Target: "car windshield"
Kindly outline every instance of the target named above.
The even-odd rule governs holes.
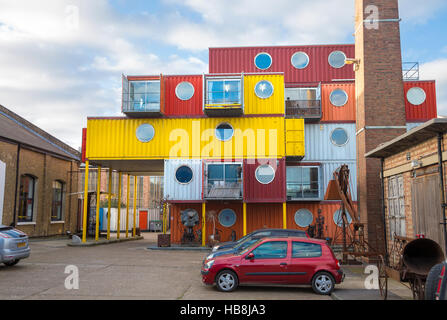
[[[251,237],[253,234],[253,232],[248,234],[236,241],[237,244],[240,244]]]
[[[246,248],[242,250],[237,253],[238,255],[242,255],[249,251],[255,246],[263,240],[264,239],[258,239]]]
[[[246,239],[241,243],[234,247],[236,251],[240,251],[244,250],[250,246],[250,245],[259,240],[259,238],[248,238],[250,239]]]

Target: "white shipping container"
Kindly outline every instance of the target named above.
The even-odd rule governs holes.
[[[334,123],[329,124],[305,124],[305,157],[303,161],[323,162],[324,161],[355,161],[356,157],[356,125],[353,123]],[[346,142],[336,146],[337,141],[332,138],[335,129],[343,134],[338,136],[338,141],[345,142],[345,137],[347,138]]]
[[[193,200],[202,201],[202,160],[176,159],[173,160],[165,160],[164,173],[164,198],[171,200],[176,200],[180,201],[187,200]],[[189,167],[192,172],[192,179],[186,183],[179,182],[176,177],[176,173],[179,168],[184,166]]]
[[[115,232],[117,231],[118,212],[118,208],[111,208],[110,231]],[[126,208],[121,208],[120,217],[120,231],[126,231]],[[108,217],[107,213],[109,208],[104,208],[103,211],[102,225],[101,232],[107,232]],[[132,232],[133,226],[133,208],[129,208],[129,217],[128,230]],[[136,217],[137,222],[136,227],[139,228],[139,212],[137,208]]]

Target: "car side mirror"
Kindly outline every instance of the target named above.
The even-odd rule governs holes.
[[[253,253],[251,251],[246,257],[245,259],[249,260],[253,260],[255,257]]]

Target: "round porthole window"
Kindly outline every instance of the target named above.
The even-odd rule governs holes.
[[[268,53],[262,52],[264,53],[260,53],[255,57],[254,62],[256,67],[261,70],[265,70],[269,68],[272,64],[272,58]]]
[[[221,141],[227,141],[231,139],[233,137],[234,131],[233,127],[230,124],[226,123],[221,123],[216,127],[215,132],[216,137]]]
[[[272,83],[268,81],[264,80],[262,80],[257,83],[255,87],[255,93],[259,98],[266,99],[272,96],[274,89]]]
[[[346,58],[346,56],[344,52],[340,51],[335,51],[331,53],[328,58],[329,64],[334,68],[341,68],[344,66],[345,66],[347,56]]]
[[[155,132],[155,131],[152,125],[148,124],[143,124],[139,126],[136,131],[136,136],[139,141],[145,143],[150,141],[153,139]]]
[[[189,82],[180,82],[176,87],[175,92],[177,97],[181,100],[186,101],[192,98],[194,94],[194,86]]]
[[[230,227],[234,225],[236,221],[236,214],[233,210],[229,209],[224,209],[219,213],[218,218],[220,224],[225,227]]]
[[[348,94],[342,89],[337,89],[333,91],[332,91],[330,95],[330,100],[332,104],[333,105],[337,107],[341,107],[345,105],[348,101]]]
[[[417,106],[423,104],[426,100],[426,94],[424,90],[422,88],[418,87],[414,87],[407,91],[407,100],[413,105]]]
[[[295,213],[295,217],[294,218],[295,222],[299,227],[303,227],[303,228],[307,227],[312,224],[313,220],[313,215],[309,210],[305,209],[300,209]]]
[[[193,177],[193,173],[192,169],[189,166],[183,165],[176,170],[175,177],[178,183],[183,184],[187,184],[191,182]]]
[[[341,227],[343,226],[343,221],[341,212],[343,212],[340,209],[336,211],[335,212],[333,216],[334,223],[338,226]],[[352,220],[352,219],[348,212],[346,212],[346,215],[348,224],[351,224]]]
[[[274,180],[275,176],[275,170],[269,165],[261,165],[256,169],[255,174],[255,176],[258,182],[262,184],[269,184]]]
[[[348,134],[345,129],[341,128],[337,128],[332,131],[331,137],[331,141],[334,145],[338,146],[342,146],[346,144],[348,141]]]
[[[297,69],[305,69],[309,64],[309,57],[306,53],[302,52],[297,52],[291,56],[291,64]]]

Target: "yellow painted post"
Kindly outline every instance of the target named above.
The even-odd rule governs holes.
[[[243,235],[244,237],[247,233],[247,222],[246,215],[247,211],[246,204],[244,201],[243,206]]]
[[[202,204],[202,247],[205,247],[206,245],[206,204],[204,201]]]
[[[136,207],[137,189],[137,178],[138,177],[134,176],[134,186],[133,203],[133,237],[137,236],[136,235]]]
[[[118,191],[118,208],[117,227],[117,239],[121,238],[120,237],[120,230],[121,208],[121,196],[122,178],[122,174],[123,173],[119,172],[119,176]]]
[[[100,219],[99,215],[100,209],[100,205],[101,185],[101,166],[98,166],[97,171],[97,188],[96,207],[96,217],[95,236],[95,241],[98,241],[99,239],[99,225]]]
[[[110,230],[111,212],[111,198],[112,180],[112,172],[111,168],[109,168],[109,172],[108,187],[108,211],[107,218],[108,216],[107,223],[107,240],[110,240]]]
[[[88,195],[88,184],[89,166],[89,162],[87,159],[85,162],[85,171],[84,188],[84,192],[83,211],[83,229],[82,242],[86,242],[87,228],[87,223]]]
[[[128,238],[129,222],[129,209],[130,191],[130,177],[131,176],[127,175],[127,192],[126,209],[126,228],[125,235],[126,233],[126,238]]]
[[[287,229],[287,207],[285,201],[283,204],[283,229]]]

